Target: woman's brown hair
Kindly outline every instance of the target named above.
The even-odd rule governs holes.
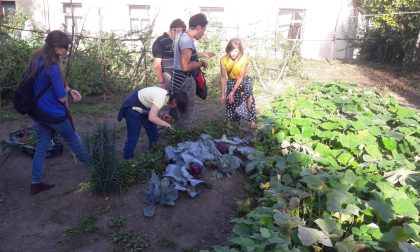
[[[58,48],[64,48],[68,50],[69,46],[71,43],[69,36],[65,33],[58,30],[54,30],[47,35],[44,46],[33,53],[30,58],[28,63],[28,67],[25,74],[31,75],[35,74],[37,70],[36,68],[37,62],[42,61],[44,68],[49,68],[53,64],[58,64],[62,71],[62,68],[59,55],[56,54],[55,49]],[[63,77],[64,79],[64,74]]]
[[[238,59],[242,57],[244,53],[244,49],[241,40],[237,38],[232,38],[228,43],[225,49],[225,51],[228,55],[233,49],[238,49],[239,51]]]

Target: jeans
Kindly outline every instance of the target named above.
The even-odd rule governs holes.
[[[35,128],[37,136],[37,140],[36,147],[33,159],[32,176],[32,183],[43,183],[43,179],[42,175],[43,169],[43,165],[47,151],[51,144],[53,138],[56,132],[60,134],[63,137],[77,157],[81,162],[85,163],[89,160],[89,156],[85,148],[79,135],[73,128],[69,120],[68,119],[63,122],[56,124],[50,124],[42,123],[35,121]]]
[[[193,126],[194,101],[194,100],[196,93],[196,84],[194,78],[190,77],[186,77],[180,89],[186,92],[188,97],[188,102],[186,110],[184,113],[178,112],[178,120],[176,124],[178,127],[185,128],[192,128]]]
[[[124,116],[126,121],[127,131],[127,139],[125,143],[124,152],[124,158],[129,159],[133,158],[135,148],[141,132],[141,126],[144,127],[149,140],[149,149],[153,147],[157,143],[158,139],[158,132],[157,125],[152,122],[148,120],[147,116],[140,113],[136,111],[131,108],[127,108]]]

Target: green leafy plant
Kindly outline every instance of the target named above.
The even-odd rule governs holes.
[[[259,195],[259,205],[244,217],[235,219],[234,235],[229,246],[215,248],[216,251],[242,250],[269,251],[281,250],[290,251],[307,251],[310,245],[316,251],[328,247],[328,251],[357,251],[361,249],[369,249],[377,251],[406,251],[419,246],[418,229],[420,201],[418,196],[419,174],[418,158],[420,154],[420,117],[414,110],[399,106],[394,98],[382,95],[371,89],[362,89],[347,83],[316,83],[302,90],[289,90],[274,103],[271,111],[266,112],[260,120],[264,124],[259,133],[255,145],[261,152],[248,157],[245,169],[252,182],[251,190]]]
[[[104,122],[98,126],[93,135],[88,135],[86,138],[86,143],[91,159],[88,164],[88,170],[90,174],[90,180],[92,191],[99,193],[107,193],[121,191],[127,184],[125,183],[123,170],[121,169],[121,165],[117,156],[118,155],[115,148],[116,132],[114,128],[110,128],[107,123]]]
[[[108,221],[108,226],[112,228],[118,228],[123,226],[124,224],[124,218],[120,217],[115,217],[117,218],[114,218]]]

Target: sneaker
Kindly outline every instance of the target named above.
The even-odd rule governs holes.
[[[30,193],[32,194],[36,194],[42,191],[47,190],[55,186],[53,185],[55,184],[47,184],[41,183],[37,183],[35,184],[31,184],[31,188]]]

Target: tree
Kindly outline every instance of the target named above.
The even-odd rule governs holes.
[[[364,18],[363,23],[358,30],[358,35],[359,41],[356,46],[360,48],[360,55],[362,59],[387,63],[392,63],[403,66],[406,69],[412,69],[420,63],[419,50],[416,46],[417,41],[420,35],[420,2],[417,0],[353,0],[353,5],[358,8]]]

